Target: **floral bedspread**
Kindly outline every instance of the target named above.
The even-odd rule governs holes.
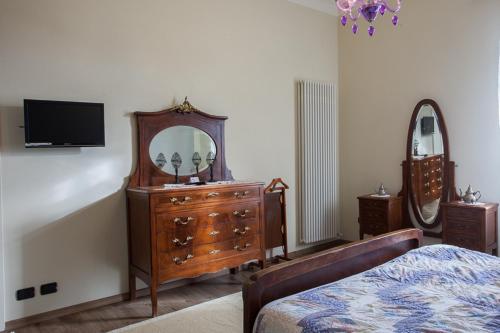
[[[476,332],[500,332],[500,258],[481,253],[446,245],[433,245],[414,250],[385,264],[370,270],[348,278],[269,303],[259,313],[254,329],[254,333],[280,333],[359,332]]]

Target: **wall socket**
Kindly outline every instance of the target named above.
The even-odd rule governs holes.
[[[40,289],[40,293],[41,295],[45,295],[55,293],[58,291],[58,287],[57,282],[51,282],[53,283],[49,283],[41,285]]]
[[[35,296],[35,289],[34,287],[31,287],[22,289],[16,291],[16,300],[19,301],[27,299],[32,298]]]

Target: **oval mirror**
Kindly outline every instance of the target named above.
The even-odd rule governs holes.
[[[210,152],[216,155],[216,145],[213,139],[205,132],[199,129],[189,126],[173,126],[165,129],[157,134],[152,140],[149,147],[149,154],[152,162],[160,169],[168,174],[175,175],[177,167],[179,176],[185,176],[194,175],[207,169],[208,165],[206,159]]]
[[[448,143],[446,131],[442,115],[436,102],[429,100],[420,102],[416,108],[413,115],[410,129],[411,133],[408,138],[408,158],[410,168],[409,172],[410,176],[409,187],[410,199],[414,217],[420,225],[426,228],[433,228],[439,224],[440,203],[447,200],[448,194],[447,181],[447,177],[445,165],[449,159],[448,154]]]

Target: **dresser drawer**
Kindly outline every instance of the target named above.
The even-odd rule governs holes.
[[[383,200],[375,200],[377,199],[370,200],[360,199],[359,202],[360,211],[371,210],[386,210],[387,208],[387,202]]]
[[[460,220],[450,219],[446,221],[446,233],[461,234],[472,235],[470,236],[479,237],[481,225],[477,220],[464,221]]]
[[[457,207],[446,207],[446,217],[447,221],[454,221],[468,223],[474,223],[481,220],[482,216],[482,212],[480,210],[470,209],[464,209]]]
[[[363,223],[363,229],[365,233],[376,236],[377,235],[383,234],[389,232],[389,228],[388,228],[387,224],[378,222],[367,222]]]
[[[163,251],[159,252],[159,258],[160,270],[174,272],[179,272],[186,269],[193,269],[200,265],[206,264],[221,259],[236,256],[243,255],[250,252],[260,251],[260,241],[258,235],[254,235],[212,244],[200,245],[182,249],[175,249],[167,251]]]
[[[460,234],[456,234],[450,232],[446,234],[445,243],[447,244],[465,248],[473,250],[480,250],[480,240],[476,235]]]
[[[174,212],[156,213],[157,233],[162,232],[180,230],[190,230],[218,224],[231,222],[234,223],[243,223],[247,220],[258,219],[260,215],[259,202],[253,202],[249,201],[235,204],[220,205],[215,207],[178,211]]]
[[[364,209],[360,209],[360,220],[372,223],[376,223],[378,222],[384,224],[387,218],[387,211],[384,209],[379,209],[368,208]]]
[[[157,210],[174,209],[172,208],[182,209],[195,206],[201,204],[207,204],[212,203],[217,204],[222,202],[226,202],[230,203],[250,199],[250,200],[254,199],[255,200],[260,198],[260,187],[256,186],[254,187],[239,187],[219,189],[201,189],[185,191],[174,191],[172,192],[159,194],[153,197],[153,204]]]
[[[243,237],[252,236],[260,232],[258,219],[246,219],[242,221],[232,222],[232,221],[210,225],[205,227],[193,228],[179,228],[172,230],[168,230],[158,233],[157,237],[158,247],[158,251],[164,251],[187,248],[201,245],[217,243],[230,240],[236,240]]]

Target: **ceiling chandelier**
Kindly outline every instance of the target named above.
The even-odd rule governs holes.
[[[346,26],[348,22],[348,18],[353,22],[352,29],[353,34],[357,34],[359,27],[357,21],[361,15],[370,25],[368,29],[369,36],[373,36],[375,32],[375,28],[372,23],[377,19],[379,13],[382,17],[387,12],[395,14],[400,10],[402,0],[395,0],[396,4],[393,8],[389,3],[388,0],[336,0],[337,8],[344,14],[341,19],[341,25]],[[399,20],[399,16],[395,15],[392,18],[392,24],[397,27]]]

